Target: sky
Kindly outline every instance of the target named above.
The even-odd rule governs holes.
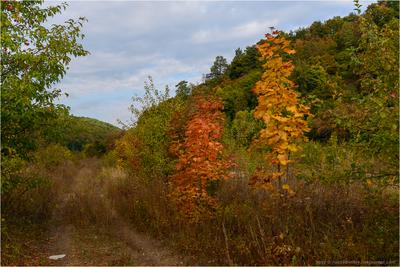
[[[50,21],[52,23],[61,23],[71,18],[86,17],[88,21],[84,25],[82,31],[85,35],[83,45],[91,54],[85,57],[72,59],[67,74],[58,86],[70,96],[59,99],[60,102],[70,107],[72,115],[96,118],[120,126],[116,120],[127,122],[132,117],[128,108],[132,101],[132,96],[141,96],[144,91],[144,83],[150,74],[157,88],[162,91],[167,84],[173,92],[178,81],[185,80],[196,84],[201,82],[202,74],[208,73],[216,56],[221,55],[230,61],[238,47],[244,48],[257,42],[268,32],[270,25],[280,30],[289,31],[308,26],[315,20],[323,21],[336,16],[344,16],[353,11],[353,1],[160,1],[156,2],[146,1],[68,1],[69,7]],[[58,4],[56,1],[46,1],[46,5]],[[369,4],[361,1],[364,7]]]

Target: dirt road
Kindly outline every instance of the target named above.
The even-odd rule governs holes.
[[[139,265],[143,266],[154,265],[159,266],[184,265],[184,260],[167,249],[162,247],[158,241],[152,239],[145,235],[136,232],[126,225],[122,224],[117,226],[115,232],[106,232],[108,229],[101,229],[91,226],[77,228],[72,225],[62,225],[57,228],[50,234],[47,247],[42,255],[47,257],[41,263],[47,265]],[[48,256],[66,254],[64,258],[56,260],[48,259]]]
[[[108,226],[91,225],[86,224],[82,225],[73,223],[69,219],[66,210],[69,202],[82,186],[82,182],[95,178],[99,171],[99,169],[95,162],[88,162],[81,165],[76,174],[68,179],[64,179],[60,185],[63,188],[59,192],[57,203],[52,216],[52,222],[34,246],[35,254],[30,261],[24,260],[23,264],[34,265],[55,265],[59,266],[72,265],[120,265],[137,265],[146,266],[150,265],[157,266],[185,265],[185,260],[164,247],[157,241],[144,234],[135,231],[134,227],[125,222],[119,217],[117,213],[110,210],[111,222]],[[64,257],[56,260],[48,258],[49,256],[66,254]]]

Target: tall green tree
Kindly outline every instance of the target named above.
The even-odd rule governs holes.
[[[191,93],[192,88],[193,86],[189,84],[188,83],[187,81],[183,80],[177,84],[175,85],[176,91],[176,95],[180,97],[187,98]]]
[[[218,78],[222,76],[226,71],[228,67],[228,64],[226,59],[222,56],[217,56],[214,62],[212,67],[210,69],[211,73],[211,78]]]
[[[29,150],[34,149],[38,139],[44,137],[51,130],[51,126],[61,113],[68,113],[67,107],[59,104],[55,104],[55,100],[62,94],[61,90],[54,87],[62,78],[65,74],[72,57],[84,56],[88,54],[80,42],[84,37],[81,30],[85,18],[82,17],[76,20],[70,19],[62,24],[48,26],[48,20],[66,9],[66,3],[53,6],[43,7],[43,1],[1,1],[1,70],[1,126],[2,130],[1,141],[2,154],[16,154],[25,155]]]
[[[349,117],[352,119],[345,118],[347,123],[352,123],[354,133],[361,139],[368,141],[370,149],[380,153],[387,153],[398,162],[399,118],[399,104],[398,100],[399,84],[399,21],[398,14],[394,13],[393,6],[381,1],[376,4],[371,4],[367,9],[364,15],[360,17],[360,28],[362,33],[359,45],[356,50],[356,56],[352,58],[357,67],[355,72],[360,77],[359,82],[360,83],[359,90],[361,95],[358,107],[362,112],[357,118],[354,113]],[[397,168],[398,164],[394,166]]]

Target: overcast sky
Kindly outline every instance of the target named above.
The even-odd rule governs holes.
[[[216,56],[221,55],[231,60],[236,48],[255,44],[268,30],[270,26],[287,31],[307,26],[317,20],[323,21],[335,16],[344,16],[353,11],[353,1],[229,1],[189,1],[184,2],[170,1],[157,2],[143,1],[70,1],[67,9],[53,21],[57,23],[84,15],[89,20],[82,29],[86,36],[83,42],[86,49],[90,51],[89,56],[72,60],[69,71],[59,86],[70,96],[59,101],[71,107],[71,113],[78,116],[92,117],[117,125],[117,118],[126,121],[131,117],[128,109],[133,95],[142,95],[144,82],[150,74],[160,90],[168,84],[172,90],[181,79],[195,83],[201,81],[202,74],[208,72]],[[58,3],[49,0],[47,4]]]

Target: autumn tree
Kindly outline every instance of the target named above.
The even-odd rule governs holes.
[[[306,140],[303,133],[309,130],[304,116],[310,115],[309,108],[300,103],[298,97],[298,93],[295,92],[296,84],[289,79],[294,67],[291,60],[284,60],[296,52],[289,48],[289,41],[277,31],[273,31],[272,34],[266,34],[266,40],[263,40],[257,47],[264,62],[263,66],[264,70],[261,80],[257,82],[253,90],[259,100],[254,114],[255,118],[263,120],[266,126],[260,133],[260,137],[256,142],[270,146],[271,150],[266,156],[267,160],[273,167],[272,171],[260,173],[255,176],[253,182],[263,187],[271,188],[271,180],[283,178],[284,174],[282,167],[287,167],[292,161],[289,153],[297,151],[299,147],[296,142],[302,139]]]
[[[213,215],[213,211],[217,206],[217,202],[215,198],[209,194],[208,190],[211,184],[219,181],[228,178],[227,170],[231,165],[230,161],[222,159],[223,146],[220,142],[223,129],[224,116],[221,110],[223,106],[220,100],[210,97],[196,96],[194,99],[195,110],[188,120],[184,136],[184,141],[173,144],[171,149],[178,157],[178,161],[176,165],[176,173],[170,177],[171,192],[170,196],[185,217],[191,222],[195,222]]]

